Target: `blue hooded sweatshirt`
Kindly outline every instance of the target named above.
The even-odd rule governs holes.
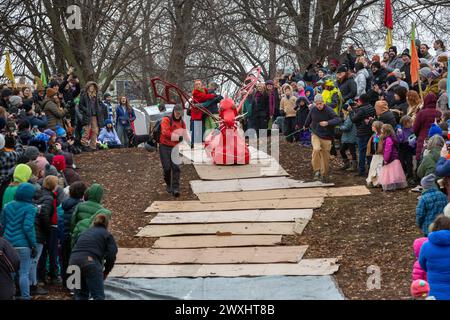
[[[427,272],[427,276],[430,287],[430,296],[434,296],[438,300],[450,300],[450,230],[443,230],[439,231],[433,232],[428,235],[429,242],[424,243],[420,251],[419,262],[422,269]]]
[[[15,201],[10,202],[3,210],[2,221],[5,239],[10,242],[13,247],[26,247],[31,248],[36,246],[35,222],[35,218],[37,211],[37,207],[33,204],[33,200],[36,190],[32,184],[28,183],[22,183],[17,189],[15,196]]]

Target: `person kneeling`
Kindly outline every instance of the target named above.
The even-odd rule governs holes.
[[[111,120],[107,119],[104,124],[105,124],[104,129],[103,127],[98,138],[101,144],[106,145],[111,149],[112,148],[120,148],[121,146],[121,142],[118,136]]]

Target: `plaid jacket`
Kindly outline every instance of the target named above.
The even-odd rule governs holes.
[[[438,215],[442,214],[444,209],[448,202],[447,197],[445,194],[435,188],[431,188],[423,192],[421,197],[416,208],[416,223],[418,227],[420,227],[425,236],[429,233],[428,229]]]
[[[18,160],[22,156],[24,149],[22,145],[18,144],[16,147],[15,151],[8,152],[2,151],[0,151],[0,182],[7,177],[12,168],[16,165]]]

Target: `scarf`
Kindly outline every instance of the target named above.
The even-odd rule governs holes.
[[[275,90],[271,90],[269,94],[269,107],[270,117],[274,117],[273,116],[275,113]]]

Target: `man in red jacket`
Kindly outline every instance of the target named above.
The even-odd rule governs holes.
[[[186,126],[182,118],[183,112],[183,107],[180,105],[176,105],[173,110],[171,117],[164,117],[161,122],[160,145],[159,149],[160,151],[160,157],[163,169],[167,192],[172,194],[176,197],[180,197],[180,167],[176,157],[171,155],[175,152],[178,156],[178,148],[176,148],[180,142],[184,139],[189,143],[190,139],[186,131]]]
[[[205,126],[203,121],[204,117],[204,113],[200,109],[196,108],[191,108],[191,113],[190,128],[192,140],[191,145],[192,148],[194,143],[199,143],[204,141]],[[216,98],[218,96],[215,94],[209,94],[207,88],[203,84],[201,80],[195,80],[194,84],[194,88],[192,96],[194,104],[201,104],[208,101]],[[201,137],[199,136],[201,131]]]

